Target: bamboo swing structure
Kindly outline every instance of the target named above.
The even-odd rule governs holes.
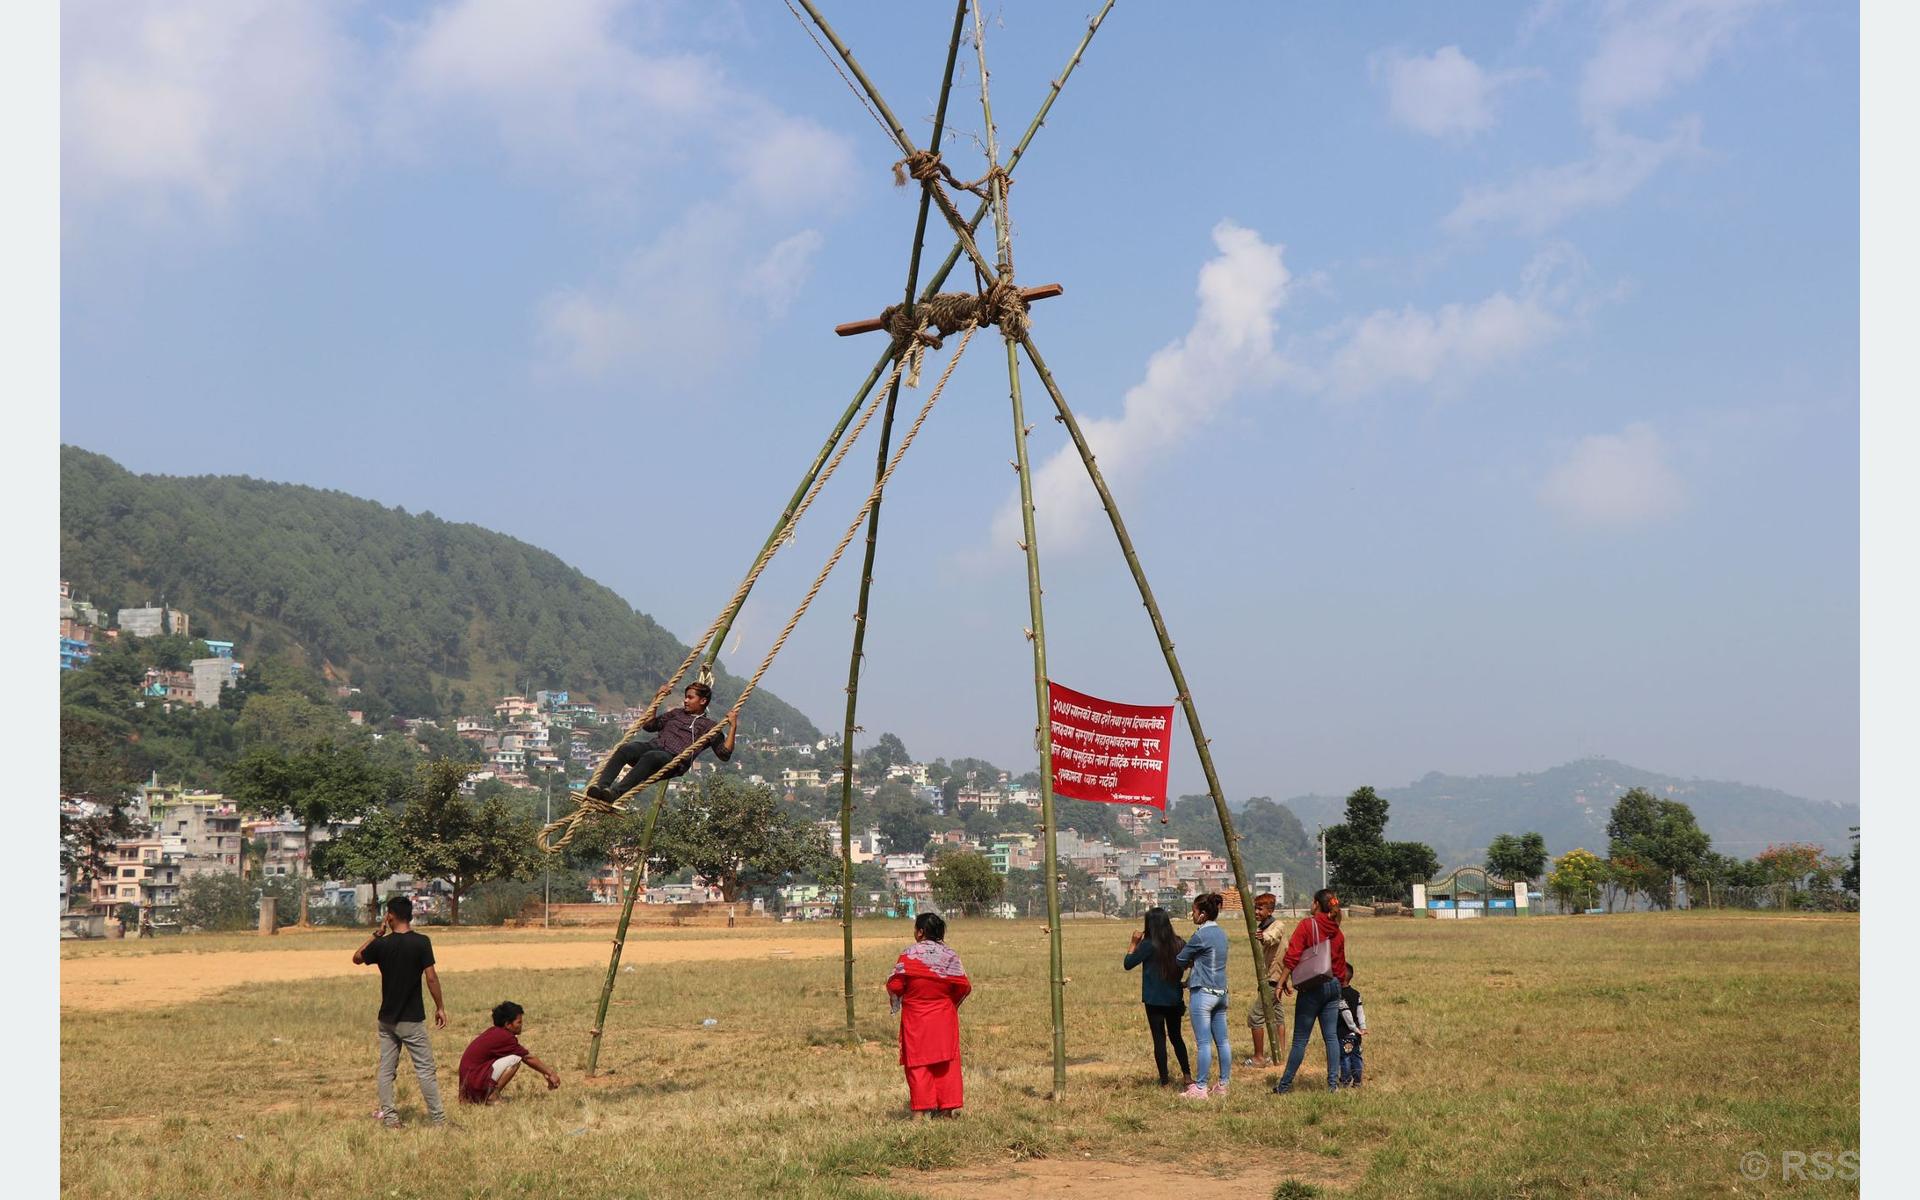
[[[1239,843],[1198,714],[1164,618],[1114,499],[1067,399],[1034,343],[1027,312],[1029,302],[1061,293],[1058,285],[1021,289],[1015,282],[1007,192],[1012,175],[1115,1],[1105,0],[1003,165],[994,126],[981,14],[972,9],[988,172],[977,181],[962,183],[939,159],[970,0],[957,0],[928,150],[916,146],[845,43],[811,0],[797,0],[829,60],[902,153],[895,181],[917,183],[921,189],[902,302],[875,320],[844,323],[839,334],[887,331],[892,337],[810,464],[732,597],[626,737],[648,722],[697,661],[705,681],[753,585],[876,414],[880,419],[873,486],[841,542],[727,715],[737,715],[863,523],[866,536],[846,688],[840,805],[841,911],[846,1038],[856,1042],[852,911],[853,739],[884,488],[936,404],[975,333],[989,324],[999,327],[1005,348],[1027,580],[1040,776],[1048,939],[1053,1099],[1066,1092],[1064,977],[1044,611],[1020,366],[1022,352],[1048,395],[1100,499],[1159,642],[1219,819],[1247,927],[1257,985],[1266,1004],[1268,1044],[1278,1051],[1278,1023]],[[632,914],[672,774],[720,734],[718,724],[633,791],[652,789],[590,1035],[586,1072],[596,1074],[606,1019]],[[963,337],[897,449],[891,445],[901,382],[916,386],[923,353],[953,331]],[[575,811],[541,831],[541,848],[556,851],[588,820],[629,810],[625,803],[577,799]],[[922,289],[918,280],[929,219],[936,208],[954,235],[955,245]],[[939,289],[964,255],[975,273],[975,293],[940,293]],[[994,218],[994,259],[986,259],[974,237],[990,210]],[[961,216],[948,187],[980,198],[971,219]]]

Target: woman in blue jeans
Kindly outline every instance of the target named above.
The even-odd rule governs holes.
[[[1274,1094],[1288,1093],[1302,1061],[1313,1029],[1318,1024],[1326,1050],[1328,1091],[1339,1088],[1340,1039],[1339,1020],[1342,986],[1349,973],[1345,958],[1338,897],[1328,888],[1314,893],[1311,912],[1295,929],[1275,974],[1282,994],[1297,987],[1294,1034],[1283,1075],[1272,1087]],[[1314,972],[1296,981],[1292,977],[1304,960]]]
[[[1177,965],[1190,965],[1188,1011],[1197,1049],[1197,1070],[1194,1083],[1179,1095],[1184,1099],[1197,1099],[1226,1096],[1233,1054],[1228,1041],[1226,962],[1229,942],[1216,921],[1224,899],[1217,892],[1197,896],[1193,904],[1193,919],[1197,928],[1176,957]],[[1214,1062],[1219,1064],[1218,1082],[1211,1088],[1207,1087]]]

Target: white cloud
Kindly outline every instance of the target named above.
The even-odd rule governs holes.
[[[1666,443],[1649,425],[1635,422],[1618,434],[1594,434],[1581,439],[1566,457],[1548,473],[1538,493],[1540,501],[1575,524],[1599,527],[1623,527],[1642,524],[1673,514],[1685,505],[1685,487],[1669,461]]]
[[[1775,0],[1621,0],[1605,9],[1600,46],[1586,66],[1579,97],[1583,114],[1595,126],[1607,126],[1621,113],[1660,100],[1677,86],[1697,78],[1754,12]]]
[[[1654,141],[1607,130],[1596,132],[1592,155],[1572,163],[1526,171],[1507,183],[1471,188],[1442,222],[1449,232],[1462,233],[1484,225],[1507,225],[1529,235],[1545,232],[1584,210],[1609,207],[1621,203],[1667,162],[1697,152],[1700,142],[1700,124],[1696,117],[1680,120],[1666,139]]]
[[[482,128],[527,170],[561,172],[624,197],[652,193],[671,203],[676,193],[648,187],[664,170],[703,193],[606,276],[554,292],[540,307],[540,333],[556,361],[577,373],[599,376],[644,363],[652,375],[695,379],[750,345],[756,324],[785,315],[825,241],[817,223],[845,202],[854,162],[848,140],[806,119],[783,112],[702,55],[647,51],[632,44],[630,17],[647,18],[630,0],[589,0],[558,6],[535,6],[512,0],[452,0],[405,34],[397,90],[411,101],[411,125],[396,123],[396,135],[418,142],[440,129]]]
[[[355,48],[336,26],[339,5],[279,3],[273,0],[154,0],[143,2],[72,0],[62,8],[62,189],[84,203],[129,196],[147,209],[178,201],[213,210],[225,209],[246,189],[274,184],[303,186],[354,153],[358,141],[346,100],[360,69]]]
[[[1199,310],[1189,333],[1150,356],[1144,378],[1126,393],[1119,417],[1081,418],[1082,428],[1110,486],[1124,481],[1159,459],[1242,392],[1274,382],[1289,370],[1274,350],[1275,314],[1286,298],[1290,274],[1283,262],[1283,247],[1265,242],[1256,231],[1223,220],[1211,231],[1217,254],[1201,267],[1198,284]],[[1035,468],[1032,483],[1040,540],[1050,550],[1075,546],[1083,539],[1098,508],[1098,498],[1073,447],[1068,444]],[[994,520],[994,546],[1009,546],[1021,539],[1022,525],[1017,494],[1006,502]]]
[[[1694,154],[1701,144],[1701,122],[1696,115],[1674,120],[1666,137],[1653,140],[1622,131],[1619,118],[1669,97],[1677,88],[1698,78],[1755,12],[1777,0],[1612,0],[1599,9],[1599,43],[1584,67],[1579,93],[1580,110],[1592,141],[1587,156],[1558,166],[1528,169],[1505,183],[1470,188],[1442,224],[1457,234],[1490,225],[1505,225],[1528,235],[1541,233],[1582,212],[1621,204],[1667,164]],[[1530,34],[1557,14],[1557,6],[1542,6],[1529,15],[1522,34]]]
[[[1399,124],[1435,138],[1467,138],[1491,128],[1495,119],[1493,100],[1499,88],[1542,74],[1537,71],[1520,69],[1489,73],[1462,52],[1458,46],[1448,45],[1426,56],[1390,51],[1375,55],[1370,63],[1375,76],[1385,78],[1390,114]]]
[[[652,240],[634,251],[614,276],[593,285],[561,290],[543,302],[539,315],[542,338],[555,360],[574,373],[597,378],[644,365],[651,378],[680,382],[701,379],[746,355],[763,321],[783,316],[805,282],[824,239],[816,229],[806,229],[769,244],[750,211],[728,201],[700,205]]]
[[[1326,372],[1326,388],[1336,396],[1350,398],[1401,385],[1450,385],[1524,353],[1557,335],[1563,322],[1535,298],[1516,299],[1502,291],[1474,304],[1450,303],[1430,312],[1408,307],[1397,311],[1379,310],[1363,319],[1332,357]]]
[[[1448,303],[1430,311],[1409,306],[1395,310],[1383,309],[1319,334],[1316,340],[1334,345],[1323,366],[1312,372],[1316,388],[1337,399],[1351,399],[1399,387],[1421,387],[1446,393],[1475,377],[1521,357],[1561,335],[1586,299],[1586,264],[1572,247],[1558,242],[1543,249],[1524,267],[1518,296],[1502,290],[1474,303]]]

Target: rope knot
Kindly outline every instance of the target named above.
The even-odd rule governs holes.
[[[930,149],[917,149],[892,165],[895,187],[905,187],[909,178],[923,183],[940,177],[944,174],[951,181],[951,173],[944,166],[937,151]]]

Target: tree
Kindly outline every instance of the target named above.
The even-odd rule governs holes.
[[[1548,855],[1544,837],[1535,831],[1520,835],[1506,834],[1496,835],[1488,847],[1484,866],[1489,874],[1511,881],[1531,880],[1540,876],[1546,869]]]
[[[779,799],[769,786],[748,783],[729,774],[704,773],[695,787],[685,790],[661,816],[652,850],[665,871],[688,869],[718,885],[726,902],[735,902],[743,888],[811,869],[818,869],[835,860],[826,844],[824,832],[781,811]]]
[[[1705,863],[1711,840],[1699,827],[1690,807],[1680,801],[1661,800],[1642,788],[1633,788],[1617,801],[1608,821],[1609,855],[1624,888],[1645,893],[1656,905],[1664,894],[1671,905],[1673,877],[1696,878]]]
[[[401,835],[399,818],[384,808],[372,812],[355,825],[314,849],[314,873],[318,878],[348,880],[369,885],[373,890],[369,915],[370,922],[379,922],[381,901],[377,891],[381,882],[405,870],[408,860],[407,849]]]
[[[61,866],[79,883],[90,881],[106,870],[107,850],[132,828],[126,809],[139,780],[134,765],[126,722],[89,710],[68,705],[61,711],[60,792],[63,800],[78,801],[85,807],[74,815],[63,806],[60,814]]]
[[[181,886],[180,918],[184,926],[210,931],[235,931],[251,928],[257,923],[257,900],[254,888],[239,875],[219,874],[205,874],[188,878]]]
[[[968,915],[978,915],[990,905],[999,900],[1005,889],[1006,880],[995,871],[985,857],[974,851],[956,850],[940,855],[933,865],[928,877],[934,899],[946,910],[957,909]]]
[[[1592,906],[1608,882],[1608,867],[1604,860],[1582,848],[1576,848],[1561,856],[1546,880],[1548,891],[1564,909],[1580,909]]]
[[[522,878],[532,873],[536,864],[534,841],[537,832],[531,819],[513,811],[506,800],[498,796],[479,805],[459,793],[469,768],[464,764],[440,759],[424,766],[416,779],[399,822],[400,835],[411,871],[421,877],[446,879],[451,891],[450,921],[458,925],[460,900],[477,884],[486,880]]]
[[[1438,857],[1427,844],[1414,842],[1387,843],[1384,838],[1390,804],[1369,786],[1362,786],[1347,797],[1346,821],[1325,830],[1325,840],[1330,868],[1330,883],[1335,889],[1360,895],[1400,890],[1415,882],[1431,878],[1439,869]]]
[[[861,756],[863,766],[874,776],[884,778],[888,767],[897,765],[905,766],[914,762],[900,738],[890,731],[881,734],[875,744],[867,749]]]
[[[934,817],[928,805],[906,788],[892,788],[882,784],[870,806],[871,824],[882,834],[888,853],[910,853],[922,851],[934,831]]]
[[[294,754],[264,746],[252,750],[229,770],[225,787],[241,807],[268,817],[290,812],[302,828],[302,858],[311,872],[313,831],[316,826],[328,828],[366,814],[397,789],[393,775],[372,763],[361,747],[344,748],[324,742]],[[308,924],[308,898],[303,887],[298,901],[300,925]]]
[[[1841,877],[1841,886],[1857,895],[1860,893],[1860,826],[1850,827],[1850,837],[1853,843],[1850,858],[1850,864]]]

